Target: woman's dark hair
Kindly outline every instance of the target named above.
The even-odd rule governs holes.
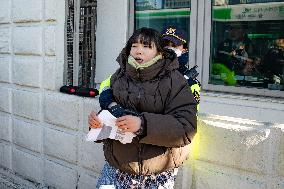
[[[152,47],[152,43],[154,43],[156,47],[158,52],[163,52],[164,47],[164,43],[162,39],[161,34],[157,31],[151,28],[150,28],[142,27],[144,28],[137,29],[132,35],[129,39],[125,47],[127,58],[130,54],[131,47],[133,43],[140,43],[145,45],[149,45],[150,49]]]

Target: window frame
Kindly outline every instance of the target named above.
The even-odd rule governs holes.
[[[69,64],[68,60],[71,56],[68,57],[67,47],[68,49],[68,31],[67,26],[68,28],[69,8],[69,1],[67,0],[65,2],[65,13],[64,36],[64,63],[63,84],[66,85],[81,86],[85,87],[94,88],[95,87],[95,83],[96,57],[96,41],[92,41],[92,54],[90,77],[90,81],[83,84],[83,78],[81,84],[80,82],[80,77],[83,77],[83,69],[79,65],[84,63],[80,62],[81,57],[80,50],[80,41],[82,37],[80,37],[82,33],[81,30],[80,25],[83,26],[81,22],[84,18],[85,15],[81,15],[82,11],[82,7],[90,6],[93,3],[89,3],[84,0],[73,0],[73,20],[71,20],[73,25],[72,42],[72,55],[72,69],[69,68]],[[97,16],[97,7],[96,8],[95,23],[91,22],[91,27],[96,29],[92,32],[96,38]],[[72,73],[72,77],[68,76],[68,73]],[[97,5],[97,0],[95,0],[96,2],[93,2]],[[72,78],[72,82],[68,79]]]
[[[205,50],[201,53],[197,53],[198,57],[197,60],[198,64],[202,69],[202,78],[201,76],[202,89],[214,92],[225,92],[237,94],[247,95],[262,96],[271,97],[284,98],[284,91],[264,89],[249,87],[235,86],[231,86],[219,85],[209,84],[209,68],[210,64],[211,44],[212,21],[212,0],[209,1],[205,0],[198,3],[204,3],[204,6],[197,6],[200,7],[204,7],[203,10],[198,10],[198,15],[198,19],[197,23],[205,23],[203,24],[198,24],[197,33],[198,36],[197,39],[201,39],[200,34],[203,38],[202,49]],[[199,17],[202,12],[205,18]],[[197,51],[202,50],[199,48],[197,48]]]

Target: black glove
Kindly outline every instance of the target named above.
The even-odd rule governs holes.
[[[187,78],[187,82],[190,87],[195,84],[198,84],[201,88],[201,83],[196,79],[189,78],[188,80]]]
[[[176,55],[176,54],[173,50],[165,48],[164,49],[163,55],[164,59],[168,59],[173,60],[178,57]]]
[[[197,67],[197,65],[196,65],[190,69],[186,71],[185,70],[185,74],[188,78],[195,79],[199,74],[196,69]]]
[[[126,115],[131,115],[139,117],[140,116],[138,112],[134,110],[129,109],[125,109],[119,105],[117,104],[109,108],[108,109],[111,114],[118,118],[119,117]]]
[[[113,101],[114,103],[114,99],[113,97],[112,90],[110,89],[106,89],[108,90],[105,90],[101,93],[99,97],[99,101],[101,109],[106,109],[104,110],[108,109],[108,107]]]
[[[120,105],[116,104],[118,105],[115,105],[109,108],[108,109],[111,114],[117,118],[122,116],[125,115],[126,115],[125,112],[124,107],[123,109]]]

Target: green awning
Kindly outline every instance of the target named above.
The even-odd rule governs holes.
[[[153,10],[139,11],[135,11],[135,14],[136,18],[149,18],[172,17],[189,17],[191,12],[189,8],[187,9],[169,9]]]

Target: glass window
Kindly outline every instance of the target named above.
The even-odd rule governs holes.
[[[284,5],[284,1],[270,0],[212,0],[212,19],[211,42],[210,71],[209,69],[209,84],[219,85],[240,86],[256,88],[266,88],[272,90],[284,90]]]
[[[94,87],[95,68],[96,66],[95,55],[96,29],[97,7],[97,0],[66,0],[67,5],[66,26],[66,39],[65,43],[66,45],[65,76],[64,83],[67,85],[71,85],[89,87]]]
[[[186,39],[190,40],[189,39],[190,27],[189,29],[190,16],[190,12],[191,0],[135,0],[135,29],[138,29],[142,27],[148,27],[153,28],[160,32],[165,28],[171,26],[177,27],[183,30],[186,34]]]

